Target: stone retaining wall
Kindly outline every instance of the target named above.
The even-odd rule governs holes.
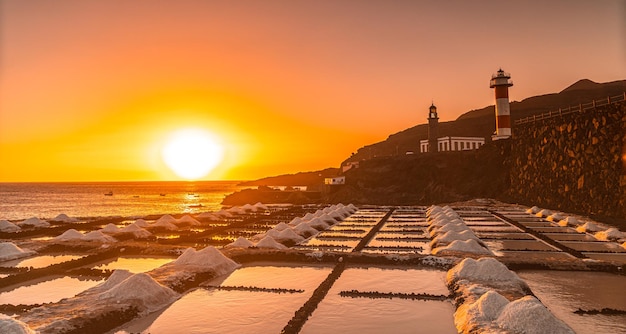
[[[519,125],[513,129],[512,147],[510,156],[511,172],[510,196],[522,203],[567,211],[621,218],[626,218],[626,104],[622,103],[599,107],[595,110]]]

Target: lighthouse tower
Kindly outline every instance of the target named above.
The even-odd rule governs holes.
[[[429,108],[428,125],[428,152],[438,152],[438,120],[437,109],[433,102]]]
[[[510,80],[510,74],[505,72],[500,68],[497,73],[492,76],[490,83],[490,88],[495,88],[496,108],[495,106],[496,118],[496,132],[494,136],[492,136],[492,140],[496,140],[509,138],[511,135],[510,109],[508,91],[508,87],[513,86],[513,84]]]

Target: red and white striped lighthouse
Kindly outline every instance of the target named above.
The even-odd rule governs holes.
[[[495,108],[496,116],[496,132],[494,136],[492,136],[492,140],[496,140],[509,138],[511,135],[511,130],[510,109],[508,91],[508,87],[513,86],[513,84],[510,80],[510,74],[505,72],[500,68],[497,73],[493,75],[490,82],[490,88],[495,88],[495,92],[496,104]]]

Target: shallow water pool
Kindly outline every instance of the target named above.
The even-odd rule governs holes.
[[[578,333],[626,333],[626,315],[580,315],[573,313],[580,308],[584,310],[600,310],[604,308],[610,308],[622,310],[626,310],[626,298],[623,297],[626,290],[626,276],[621,276],[608,273],[568,271],[519,271],[518,275],[527,282],[534,294],[549,308],[552,313],[571,327]]]
[[[52,265],[72,260],[78,259],[84,257],[84,255],[42,255],[28,258],[24,258],[0,263],[0,267],[21,267],[26,268],[30,267],[37,268],[43,268]]]
[[[69,298],[104,281],[104,279],[94,280],[83,280],[65,276],[27,286],[23,286],[7,292],[0,293],[0,304],[23,304],[27,305],[49,303],[57,302],[64,298]]]

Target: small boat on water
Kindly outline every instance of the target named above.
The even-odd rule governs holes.
[[[166,194],[164,193],[160,193],[160,196],[166,196]]]
[[[112,191],[108,191],[110,192],[103,194],[106,196],[113,196],[113,192]]]

